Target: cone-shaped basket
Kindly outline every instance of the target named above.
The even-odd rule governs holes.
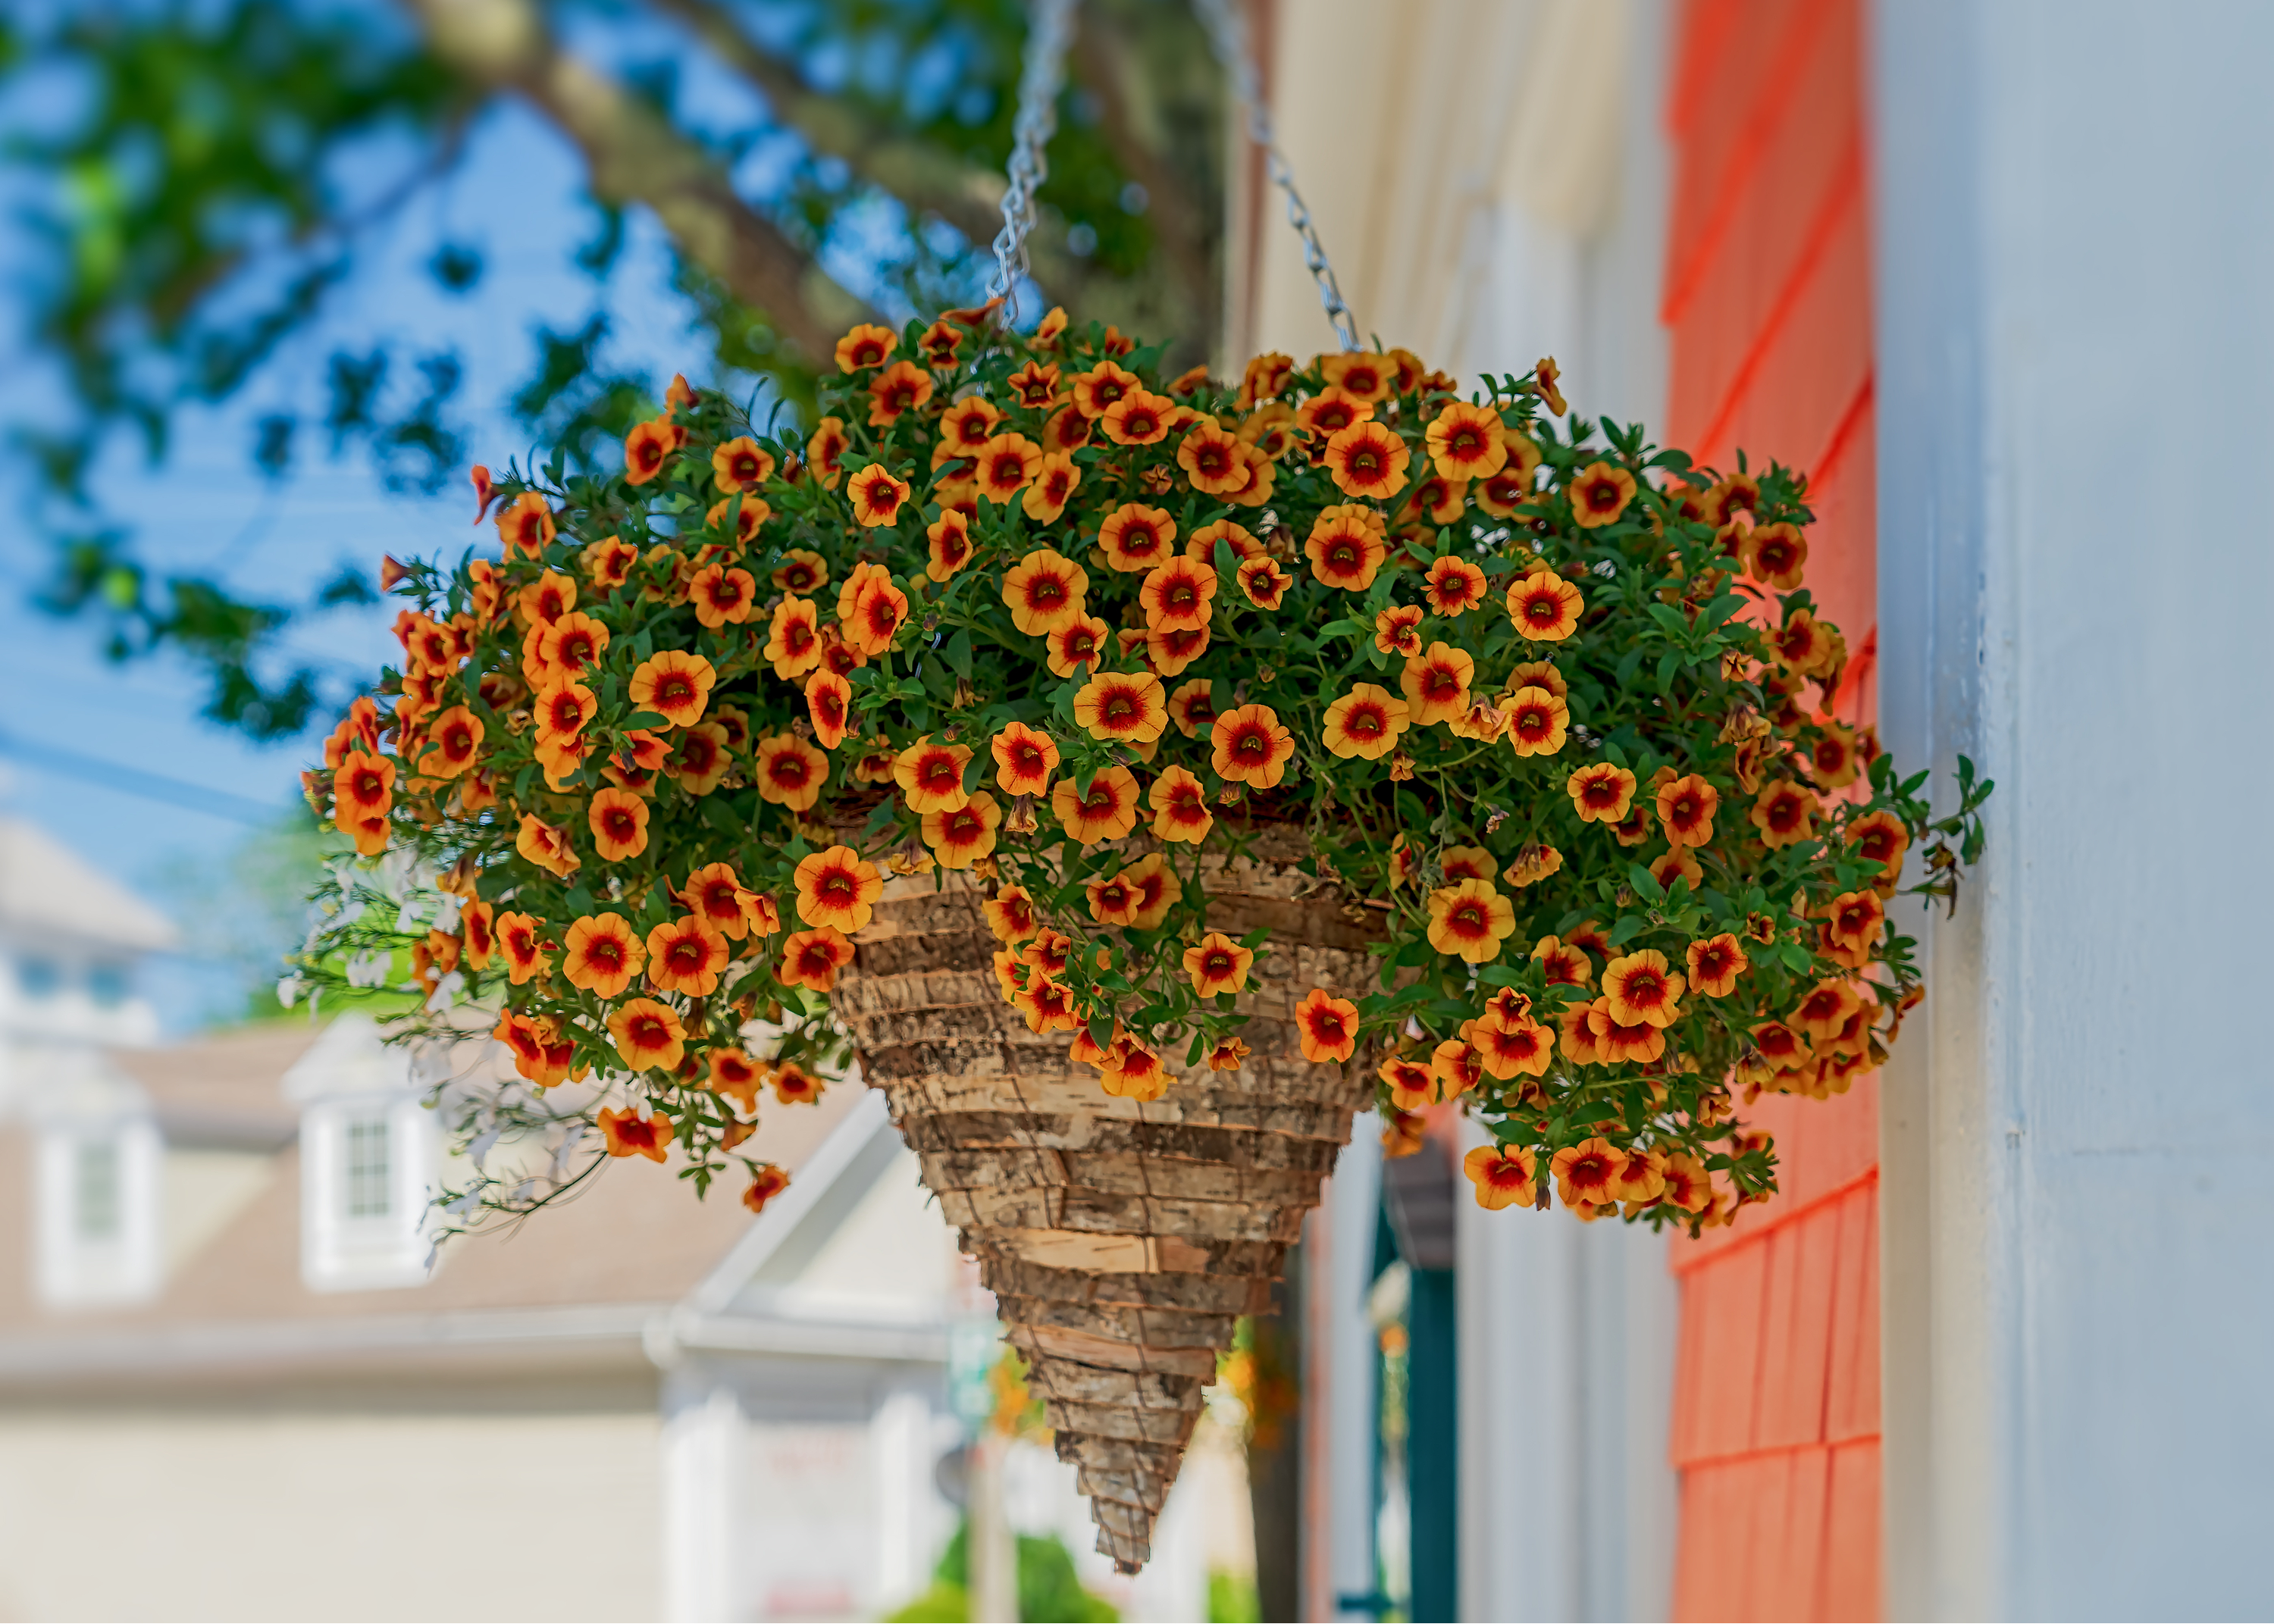
[[[1024,1353],[1063,1458],[1073,1463],[1100,1530],[1098,1548],[1131,1572],[1148,1558],[1149,1537],[1238,1316],[1268,1309],[1271,1286],[1371,1086],[1361,1064],[1313,1064],[1302,1059],[1292,1017],[1296,1004],[1314,986],[1352,996],[1367,984],[1369,926],[1347,917],[1338,897],[1297,895],[1317,883],[1291,866],[1301,848],[1292,831],[1267,830],[1246,858],[1204,867],[1209,927],[1237,936],[1263,927],[1272,935],[1239,1007],[1254,1017],[1241,1034],[1253,1051],[1238,1072],[1180,1071],[1161,1100],[1144,1103],[1105,1095],[1092,1068],[1068,1060],[1069,1033],[1036,1037],[998,995],[978,886],[953,875],[940,891],[930,876],[890,881],[832,1000],[855,1037],[869,1083],[882,1088],[931,1189],[997,1297],[1009,1341]]]

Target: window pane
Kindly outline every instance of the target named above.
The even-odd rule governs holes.
[[[384,1218],[390,1212],[389,1124],[385,1117],[352,1119],[346,1126],[346,1214],[350,1218]]]
[[[78,1239],[89,1243],[109,1242],[117,1237],[121,1225],[118,1154],[116,1144],[107,1141],[83,1141],[77,1145],[74,1174],[73,1223]]]

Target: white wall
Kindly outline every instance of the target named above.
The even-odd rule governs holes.
[[[2274,1522],[2274,1388],[2266,1377],[2274,1294],[2259,1197],[2274,1101],[2260,1024],[2273,876],[2260,855],[2256,811],[2274,800],[2264,696],[2274,568],[2264,510],[2274,415],[2274,7],[2202,1],[2142,6],[2092,0],[1901,0],[1876,9],[1882,726],[1901,759],[1944,766],[1964,749],[1997,778],[1988,860],[1950,923],[1931,923],[1932,994],[1886,1079],[1884,1132],[1890,1607],[1894,1616],[2266,1616],[2274,1607],[2263,1538]]]
[[[0,1617],[33,1619],[332,1620],[612,1620],[656,1617],[663,1589],[662,1554],[655,1538],[659,1428],[654,1413],[483,1415],[212,1410],[138,1411],[130,1408],[102,1412],[0,1413]]]

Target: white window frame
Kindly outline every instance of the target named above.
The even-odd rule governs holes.
[[[439,1141],[431,1113],[412,1095],[397,1094],[334,1096],[306,1106],[302,1124],[302,1279],[311,1289],[325,1291],[403,1289],[421,1285],[428,1277],[432,1247],[429,1208],[439,1171]],[[375,1123],[385,1126],[384,1210],[358,1212],[355,1144],[358,1130]]]
[[[36,1282],[40,1300],[55,1308],[94,1307],[142,1302],[156,1295],[162,1282],[163,1266],[159,1224],[163,1149],[154,1124],[147,1115],[60,1121],[40,1132],[35,1161]],[[89,1235],[82,1225],[91,1156],[105,1152],[109,1155],[113,1223],[106,1234]]]

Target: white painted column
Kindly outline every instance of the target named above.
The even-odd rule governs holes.
[[[1305,1573],[1311,1580],[1306,1615],[1318,1620],[1370,1616],[1338,1609],[1339,1597],[1370,1595],[1376,1588],[1374,1563],[1374,1472],[1377,1425],[1376,1335],[1367,1310],[1380,1196],[1381,1122],[1369,1111],[1359,1114],[1306,1232],[1305,1447],[1318,1453],[1306,1459]]]
[[[1889,1609],[1892,1616],[2263,1616],[2274,1610],[2274,1575],[2260,1551],[2274,1517],[2274,1386],[2265,1379],[2274,1293],[2257,1199],[2263,1147],[2274,1140],[2274,1078],[2257,1028],[2273,882],[2252,821],[2274,796],[2263,696],[2274,564],[2263,509],[2274,417],[2274,8],[2196,0],[2147,7],[2084,0],[1903,0],[1875,8],[1882,731],[1901,761],[1945,768],[1963,750],[1997,778],[1988,860],[1949,921],[1919,921],[1931,957],[1931,995],[1885,1077],[1882,1204]]]
[[[672,1372],[665,1378],[661,1543],[665,1556],[664,1617],[696,1624],[743,1618],[753,1588],[741,1566],[747,1541],[739,1537],[742,1520],[763,1513],[743,1502],[741,1465],[745,1450],[745,1422],[732,1385],[693,1369]]]

